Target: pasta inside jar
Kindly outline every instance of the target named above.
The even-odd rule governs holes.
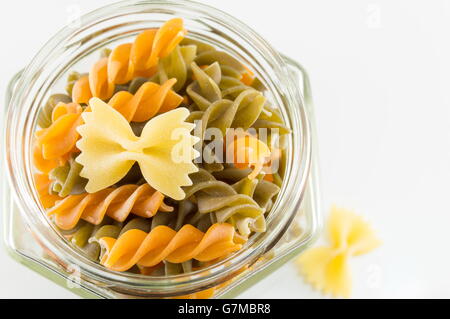
[[[79,25],[65,27],[46,43],[27,66],[12,79],[7,94],[7,111],[5,125],[5,158],[10,183],[5,189],[5,237],[8,249],[16,259],[82,296],[114,298],[133,297],[158,298],[183,298],[232,297],[297,254],[314,240],[320,229],[320,220],[313,110],[307,73],[298,63],[281,54],[249,27],[225,13],[205,5],[185,0],[155,1],[126,0],[91,12],[81,17]],[[71,288],[74,281],[83,289]]]
[[[97,61],[87,70],[72,70],[67,79],[66,92],[55,92],[41,108],[34,136],[32,154],[34,169],[34,182],[41,204],[47,215],[69,242],[91,259],[109,270],[155,276],[164,276],[191,272],[212,264],[243,248],[253,234],[266,232],[266,220],[283,183],[285,139],[292,132],[284,123],[280,112],[265,95],[266,89],[250,68],[227,53],[208,44],[190,38],[181,18],[174,18],[165,22],[160,28],[143,30],[130,42],[99,50]]]

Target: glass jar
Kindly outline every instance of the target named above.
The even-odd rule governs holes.
[[[308,77],[303,68],[297,63],[275,51],[268,43],[243,23],[220,11],[205,5],[183,0],[164,1],[125,1],[101,8],[82,17],[77,28],[69,26],[61,30],[42,48],[29,65],[12,79],[7,92],[5,124],[5,164],[10,182],[3,186],[4,220],[4,234],[7,248],[11,256],[31,268],[83,296],[112,298],[141,297],[163,298],[172,297],[232,297],[262,278],[310,245],[318,234],[321,223],[318,188],[316,142],[314,131],[314,122]],[[285,177],[282,188],[267,220],[267,232],[251,236],[244,248],[212,266],[186,274],[162,277],[149,276],[111,271],[90,260],[70,245],[47,218],[39,202],[32,178],[31,143],[39,109],[51,94],[62,91],[69,70],[88,70],[87,64],[92,62],[99,49],[125,42],[145,29],[158,27],[172,17],[183,17],[190,38],[205,42],[227,52],[246,64],[265,85],[268,98],[279,107],[286,124],[292,131],[287,142]]]

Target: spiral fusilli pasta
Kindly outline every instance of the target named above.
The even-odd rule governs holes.
[[[75,103],[63,104],[65,103],[60,103],[53,109],[52,116],[52,124],[47,128],[40,130],[35,133],[36,137],[36,144],[40,151],[43,159],[50,160],[60,159],[76,151],[75,144],[79,136],[79,135],[76,129],[81,123],[80,115],[82,111],[82,107]]]
[[[191,67],[195,81],[190,84],[187,88],[186,91],[189,96],[194,102],[199,109],[203,111],[207,109],[212,103],[217,101],[221,99],[222,97],[221,91],[218,85],[221,79],[221,72],[220,65],[216,62],[207,67],[203,71],[194,61],[191,65]]]
[[[95,193],[85,193],[78,195],[69,195],[62,200],[56,203],[56,205],[47,211],[47,216],[54,216],[55,222],[58,227],[65,230],[73,228],[81,218],[82,219],[92,224],[99,224],[106,215],[117,221],[124,221],[130,213],[147,218],[155,215],[158,210],[165,211],[173,210],[163,202],[164,196],[159,192],[154,190],[147,184],[142,185],[126,185],[115,188],[108,188]]]
[[[245,192],[255,200],[261,208],[263,208],[267,211],[269,210],[276,196],[280,190],[280,187],[274,183],[263,179],[259,179],[254,182],[249,186],[248,178],[247,177],[250,171],[249,169],[226,168],[222,171],[213,173],[215,177],[221,180],[225,180],[234,184],[232,186],[238,193]]]
[[[106,252],[101,261],[104,266],[109,269],[119,271],[126,271],[136,264],[146,267],[154,266],[158,264],[162,261],[168,261],[174,263],[181,263],[193,259],[201,261],[210,261],[228,254],[241,248],[241,243],[235,237],[234,227],[225,223],[213,224],[205,233],[190,225],[185,225],[177,232],[166,226],[157,226],[148,233],[140,230],[134,229],[128,231],[123,234],[117,239],[105,237],[100,240],[101,245],[105,248]]]
[[[173,89],[176,93],[184,87],[190,73],[191,64],[195,58],[196,54],[197,47],[193,45],[188,45],[186,46],[177,46],[173,51],[173,52],[166,57],[161,59],[159,62],[158,69],[157,73],[152,77],[152,81],[155,81],[161,84],[165,82],[169,79],[173,78],[177,79],[177,83],[174,85]]]
[[[252,197],[245,194],[238,194],[234,188],[225,182],[219,181],[212,175],[204,170],[198,172],[191,175],[193,185],[185,189],[187,202],[195,195],[197,207],[197,211],[188,222],[192,224],[198,223],[205,213],[214,213],[211,217],[211,221],[216,222],[230,222],[236,225],[240,234],[245,237],[249,235],[251,231],[258,232],[264,232],[266,227],[264,215],[265,209],[259,206],[257,202]]]
[[[70,96],[63,94],[54,94],[49,97],[46,104],[41,108],[38,118],[38,124],[41,128],[45,128],[49,127],[52,123],[52,113],[54,109],[60,102],[65,104],[71,102],[71,100]]]
[[[79,176],[82,166],[78,163],[72,158],[64,165],[54,168],[49,174],[50,179],[52,180],[51,191],[58,194],[61,198],[70,195],[82,194],[85,190],[84,188],[87,182],[87,180]]]
[[[126,43],[118,46],[112,50],[108,57],[102,58],[93,65],[87,77],[82,77],[75,83],[72,96],[74,101],[81,103],[85,103],[92,97],[98,97],[104,100],[108,99],[113,95],[115,88],[115,84],[124,84],[130,81],[133,77],[142,75],[149,76],[155,73],[159,59],[168,56],[184,37],[186,33],[181,19],[176,18],[168,21],[160,28],[147,30],[138,35],[133,43]]]
[[[121,91],[117,93],[109,100],[108,104],[121,113],[128,121],[139,122],[143,122],[148,120],[157,114],[166,112],[175,108],[182,102],[182,97],[173,92],[171,89],[177,81],[176,79],[169,79],[162,84],[161,86],[152,82],[147,82],[142,84],[134,95],[126,91]]]
[[[61,197],[51,193],[50,190],[52,182],[49,178],[47,174],[43,174],[38,173],[34,174],[34,183],[41,203],[45,210],[46,209],[54,206],[57,201],[61,200]]]

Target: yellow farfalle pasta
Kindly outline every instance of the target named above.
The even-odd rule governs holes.
[[[333,207],[328,222],[328,232],[330,243],[330,247],[322,247],[312,248],[303,253],[297,260],[301,273],[304,275],[306,281],[310,283],[315,289],[331,294],[337,297],[349,297],[351,293],[351,276],[348,263],[349,257],[356,256],[367,253],[379,246],[380,243],[370,225],[363,220],[363,218],[350,211],[341,208]]]
[[[135,136],[127,120],[117,111],[96,97],[90,100],[91,112],[82,113],[85,124],[78,127],[78,131],[82,137],[77,144],[82,153],[75,159],[84,167],[79,175],[89,180],[85,188],[87,192],[92,193],[102,190],[120,181],[127,173],[136,161],[139,165],[143,175],[149,185],[167,196],[177,200],[183,199],[185,195],[181,187],[191,185],[191,181],[188,175],[198,170],[192,161],[198,154],[192,147],[199,139],[189,134],[195,125],[183,121],[189,116],[189,111],[185,108],[179,108],[160,115],[150,120],[145,126],[140,137]]]

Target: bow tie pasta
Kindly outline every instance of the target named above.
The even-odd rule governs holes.
[[[78,141],[77,146],[82,152],[76,159],[83,167],[79,175],[89,180],[85,190],[90,193],[94,193],[113,185],[122,179],[128,172],[136,161],[139,165],[144,178],[148,184],[165,195],[177,200],[183,199],[185,195],[181,187],[192,185],[188,175],[199,170],[191,161],[199,155],[192,147],[199,140],[189,133],[195,126],[183,121],[189,116],[189,111],[185,108],[179,108],[160,115],[147,122],[140,137],[135,136],[129,123],[120,113],[104,102],[97,98],[92,98],[90,102],[91,112],[84,112],[83,117],[85,124],[78,127],[78,131],[82,138]],[[188,154],[180,160],[173,150],[179,149]]]

